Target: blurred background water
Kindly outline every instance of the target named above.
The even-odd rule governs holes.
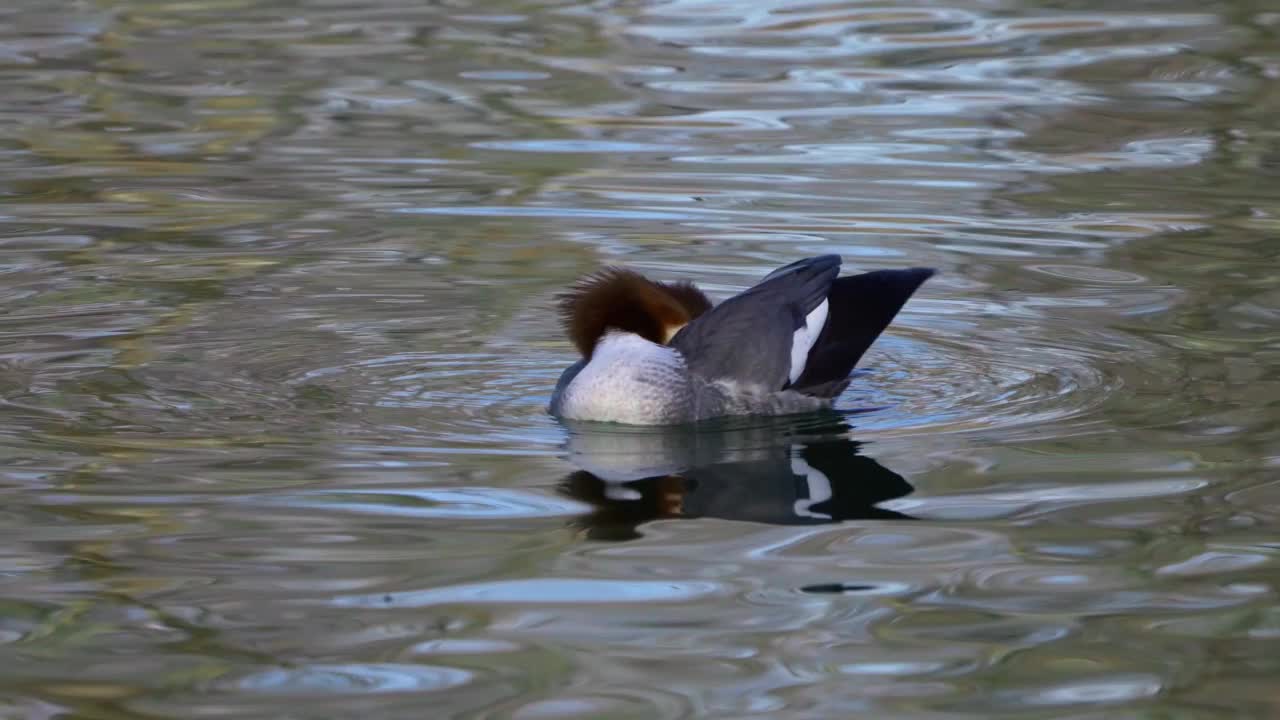
[[[900,2],[741,0],[7,0],[0,16],[0,718],[1271,718],[1280,715],[1280,262],[1280,14],[1271,0],[907,0]],[[561,427],[543,412],[554,378],[575,356],[554,321],[555,290],[607,262],[665,278],[696,278],[717,298],[743,288],[777,265],[827,251],[843,254],[848,271],[921,264],[940,269],[872,352],[840,407],[882,409],[840,417],[732,423],[692,436]]]

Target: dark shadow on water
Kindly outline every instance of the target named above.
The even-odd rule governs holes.
[[[913,520],[909,515],[878,507],[879,503],[909,494],[914,488],[899,475],[859,452],[862,444],[849,438],[850,427],[844,416],[835,412],[789,418],[746,418],[679,428],[631,428],[583,423],[569,424],[568,457],[580,469],[567,475],[558,486],[562,494],[591,505],[593,509],[573,521],[590,539],[618,541],[641,537],[640,525],[658,519],[711,517],[730,520],[786,525],[824,524],[859,519]]]

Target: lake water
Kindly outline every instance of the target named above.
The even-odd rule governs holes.
[[[889,2],[730,0],[9,0],[0,11],[0,718],[664,718],[1275,718],[1280,713],[1280,27],[1274,0],[952,0]],[[940,271],[907,306],[843,398],[837,416],[715,423],[697,435],[562,426],[544,412],[553,383],[575,354],[555,321],[555,292],[580,275],[616,262],[665,279],[692,278],[719,299],[800,256],[842,254],[847,272],[924,264]]]

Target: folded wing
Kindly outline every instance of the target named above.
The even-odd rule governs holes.
[[[827,320],[827,297],[839,272],[841,260],[838,255],[825,255],[799,261],[775,270],[757,285],[711,309],[688,324],[671,339],[670,345],[681,351],[692,374],[713,380],[730,380],[771,390],[780,390],[802,376],[812,349],[819,340]]]

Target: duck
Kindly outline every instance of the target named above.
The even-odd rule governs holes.
[[[690,281],[660,282],[626,268],[610,266],[581,278],[557,299],[564,332],[582,356],[562,372],[550,399],[549,414],[565,420],[652,426],[681,425],[730,416],[780,416],[828,409],[848,386],[853,368],[920,286],[936,272],[930,268],[884,269],[840,277],[841,256],[830,254],[800,259],[770,272],[756,284],[716,305]]]

